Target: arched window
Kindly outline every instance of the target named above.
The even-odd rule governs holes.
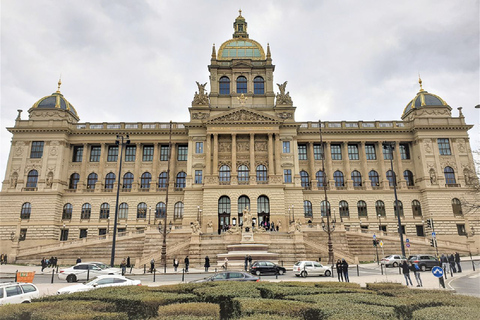
[[[461,201],[457,198],[453,198],[452,201],[452,208],[454,215],[463,215],[462,207],[461,205]]]
[[[146,219],[147,206],[146,203],[142,202],[137,205],[137,219]]]
[[[241,182],[248,182],[249,180],[249,170],[247,166],[245,165],[240,165],[238,168],[238,181]]]
[[[313,217],[313,213],[312,204],[310,201],[306,200],[304,202],[304,216],[305,218],[309,218]]]
[[[70,220],[72,217],[73,208],[72,204],[68,203],[67,203],[63,206],[62,219],[63,220]]]
[[[418,200],[413,200],[412,203],[412,208],[413,216],[422,216],[421,204],[420,203]]]
[[[339,212],[341,217],[349,217],[349,209],[348,202],[343,200],[339,202]]]
[[[126,172],[123,178],[123,189],[127,190],[131,190],[132,188],[133,181],[134,179],[134,175],[130,172]]]
[[[162,202],[158,202],[156,206],[155,217],[157,219],[164,219],[166,212],[166,204]]]
[[[448,185],[456,184],[455,174],[453,168],[452,168],[448,166],[444,168],[445,183]]]
[[[100,213],[99,218],[102,219],[107,219],[109,218],[110,206],[108,203],[102,203],[100,207]]]
[[[266,181],[268,180],[267,169],[265,165],[258,165],[256,169],[256,177],[257,181]]]
[[[379,215],[384,217],[386,215],[385,210],[385,205],[383,201],[379,200],[375,202],[376,213],[378,217]]]
[[[264,79],[260,76],[258,76],[254,78],[254,94],[264,94]]]
[[[378,173],[374,170],[371,170],[369,173],[369,178],[371,182],[371,186],[374,187],[379,187],[379,177]]]
[[[231,202],[229,197],[227,196],[223,196],[219,198],[218,203],[218,213],[221,214],[230,214],[231,212]]]
[[[309,188],[309,175],[306,171],[302,170],[303,171],[300,171],[301,182],[301,186],[304,188]]]
[[[151,174],[148,172],[146,172],[142,174],[141,179],[141,184],[140,188],[143,189],[149,189],[150,187],[151,178]]]
[[[105,180],[105,189],[109,190],[113,189],[116,177],[114,173],[111,172],[107,174]]]
[[[90,219],[91,213],[91,205],[88,203],[86,203],[82,205],[81,215],[81,219]]]
[[[237,79],[237,93],[241,94],[242,93],[247,93],[247,79],[243,76],[239,76]]]
[[[167,188],[167,172],[161,172],[158,179],[158,188],[163,189]]]
[[[219,170],[219,179],[220,183],[230,182],[230,178],[231,176],[230,171],[230,167],[226,165],[222,165]]]
[[[365,201],[361,200],[357,202],[358,215],[359,217],[363,217],[367,216],[367,205]]]
[[[222,94],[230,94],[230,80],[228,77],[224,76],[222,76],[219,80],[219,93]]]
[[[174,220],[177,219],[183,219],[184,205],[182,202],[176,202],[174,206]]]
[[[399,216],[404,216],[403,204],[402,202],[398,200],[397,202],[398,204],[398,213],[401,215]],[[393,203],[395,217],[397,217],[397,207],[395,203],[395,200]]]
[[[36,188],[37,186],[38,178],[38,174],[37,170],[32,170],[28,173],[27,178],[27,182],[26,187],[29,188]]]
[[[413,173],[409,170],[405,170],[403,174],[406,181],[407,186],[414,186],[414,184]]]
[[[185,188],[186,186],[186,173],[184,172],[180,172],[177,174],[176,181],[176,188]]]
[[[361,187],[362,185],[362,177],[360,172],[356,170],[355,170],[351,173],[351,177],[353,181],[353,186],[356,187]]]
[[[330,204],[331,203],[327,202],[327,208],[326,207],[324,199],[320,204],[321,214],[322,218],[323,217],[327,215],[327,213],[326,208],[330,213]]]
[[[323,171],[319,170],[318,172],[317,170],[316,177],[317,183],[317,187],[324,187],[327,183],[325,173]]]
[[[73,173],[70,177],[69,185],[69,189],[76,190],[80,177],[78,173]]]
[[[386,177],[389,182],[389,186],[392,187],[396,185],[396,179],[395,174],[392,170],[388,170],[386,174]]]
[[[121,203],[119,206],[119,211],[118,218],[121,219],[127,219],[128,217],[128,204],[126,203]]]
[[[238,210],[238,217],[239,221],[238,223],[239,225],[243,225],[243,212],[245,209],[250,210],[250,201],[249,197],[243,195],[238,198],[238,206],[237,204]]]
[[[338,170],[336,172],[335,170],[334,176],[335,186],[338,187],[344,187],[344,176],[342,172]]]
[[[31,211],[31,204],[28,202],[27,202],[23,204],[21,210],[21,214],[20,218],[23,219],[30,219]]]
[[[96,183],[98,180],[98,175],[95,173],[90,173],[87,179],[87,189],[89,189],[94,190],[95,188]]]
[[[258,220],[257,225],[263,222],[268,222],[270,219],[270,212],[269,199],[267,196],[263,195],[257,198],[257,208]]]

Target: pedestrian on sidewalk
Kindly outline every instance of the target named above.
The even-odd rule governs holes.
[[[131,266],[131,261],[129,256],[127,256],[126,265],[127,268],[130,268]]]
[[[228,268],[228,259],[229,258],[225,257],[223,266],[222,266],[224,270],[227,270]]]
[[[248,270],[247,271],[248,267],[248,255],[246,255],[244,261],[244,269],[246,273]]]
[[[346,260],[344,259],[342,259],[341,267],[343,274],[344,280],[345,282],[349,282],[348,270],[348,266],[349,266]]]
[[[453,273],[456,273],[457,272],[456,267],[455,258],[453,252],[449,257],[449,259],[448,257],[450,268],[452,278],[453,277]]]
[[[153,273],[155,268],[155,261],[153,257],[151,261],[150,260],[151,269],[150,267],[150,272]]]
[[[78,257],[76,261],[76,264],[83,262],[82,261],[80,257]]]
[[[444,273],[445,279],[447,279],[448,265],[449,267],[448,258],[444,255],[446,254],[442,254],[440,259]]]
[[[3,265],[4,259],[4,254],[2,253],[0,257],[0,265]]]
[[[420,274],[420,269],[418,265],[419,264],[412,264],[412,262],[410,262],[410,269],[414,274],[417,283],[417,287],[423,287],[423,286]]]
[[[462,271],[462,269],[460,263],[460,256],[458,252],[455,252],[455,263],[457,264],[458,268],[458,272],[461,273]]]
[[[184,260],[185,268],[185,272],[188,272],[189,264],[189,259],[187,255]]]
[[[410,277],[410,269],[408,263],[405,261],[404,261],[401,266],[404,277],[406,281],[407,287],[409,284],[410,281],[410,285],[413,286],[413,284]]]
[[[205,262],[204,266],[205,268],[205,272],[208,272],[209,266],[210,268],[210,263],[209,258],[207,255],[205,258]]]
[[[42,272],[43,272],[47,265],[45,259],[46,258],[42,258],[41,263],[41,268],[42,266],[41,271]]]
[[[250,266],[251,268],[252,262],[252,258],[250,254],[248,257],[249,268]]]
[[[177,269],[179,265],[179,263],[178,259],[174,258],[173,263],[174,271],[177,272]]]
[[[124,276],[126,272],[126,266],[127,264],[125,259],[123,259],[120,265],[120,267],[122,271],[122,276]]]
[[[4,254],[3,261],[6,266],[8,261],[7,258],[7,254]]]
[[[336,267],[338,280],[339,282],[343,282],[344,280],[343,278],[342,263],[340,259],[338,259],[336,263]]]

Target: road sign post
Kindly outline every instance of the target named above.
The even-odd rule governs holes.
[[[432,274],[439,279],[439,288],[440,286],[444,288],[445,288],[445,284],[443,279],[444,271],[440,266],[436,266],[432,268]]]

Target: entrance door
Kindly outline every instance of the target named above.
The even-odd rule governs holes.
[[[223,229],[223,227],[229,225],[230,223],[230,214],[226,214],[224,213],[219,215],[219,227]]]

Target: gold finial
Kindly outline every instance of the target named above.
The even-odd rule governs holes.
[[[271,58],[271,54],[270,50],[269,43],[267,43],[267,58]]]
[[[243,10],[239,9],[239,14],[240,18],[242,15],[242,11]]]
[[[418,80],[420,87],[420,91],[424,91],[422,87],[422,81],[419,73],[419,82]]]
[[[61,75],[58,82],[58,88],[56,92],[59,93],[60,93],[60,87],[62,83],[61,80]]]

